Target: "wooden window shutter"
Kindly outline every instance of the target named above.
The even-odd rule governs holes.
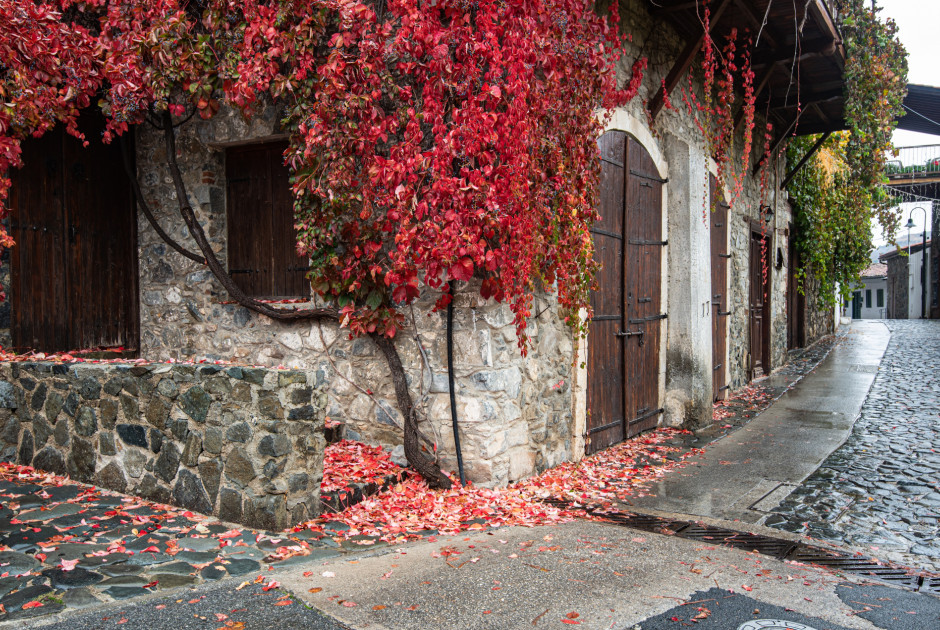
[[[307,297],[310,293],[306,273],[309,261],[297,255],[292,196],[289,181],[289,170],[283,163],[283,155],[288,143],[280,141],[276,142],[228,148],[226,153],[227,216],[228,232],[228,260],[229,272],[237,285],[251,297],[273,299]]]

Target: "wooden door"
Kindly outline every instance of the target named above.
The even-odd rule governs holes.
[[[118,141],[106,146],[100,140],[104,122],[99,116],[83,116],[79,126],[90,142],[88,148],[59,128],[39,138],[23,143],[24,168],[12,172],[11,205],[11,234],[16,242],[11,252],[11,333],[14,349],[50,352],[90,349],[122,349],[123,354],[133,354],[139,349],[139,326],[137,256],[137,217],[130,181],[126,175]]]
[[[659,356],[662,324],[666,317],[662,310],[661,296],[662,256],[666,243],[662,238],[662,188],[664,181],[659,175],[650,155],[638,142],[629,137],[627,147],[629,171],[628,170],[625,228],[625,332],[624,339],[627,381],[624,395],[628,437],[657,426],[662,409],[659,405]]]
[[[287,142],[278,141],[229,148],[226,152],[228,251],[229,272],[242,290],[250,296],[268,298],[293,298],[309,296],[310,290],[306,275],[308,261],[297,254],[296,245],[297,241],[288,167],[284,165],[283,153],[287,148]]]
[[[787,308],[787,326],[788,350],[802,347],[805,343],[805,296],[801,293],[800,279],[797,273],[799,266],[799,255],[796,248],[796,240],[793,226],[791,223],[789,233],[788,243]]]
[[[588,376],[587,399],[588,416],[586,452],[593,453],[625,439],[624,394],[624,344],[618,334],[624,327],[624,215],[626,134],[611,131],[600,138],[601,168],[599,219],[592,229],[594,244],[594,259],[598,263],[597,288],[591,295],[591,304],[594,314],[590,323],[588,343]]]
[[[727,365],[727,318],[730,313],[727,287],[728,251],[728,217],[729,205],[722,200],[717,189],[716,177],[710,176],[710,188],[711,210],[709,215],[711,248],[712,334],[713,358],[712,362],[713,378],[713,399],[717,401],[724,398],[728,387],[726,381]]]
[[[770,367],[769,348],[769,332],[770,318],[769,305],[770,244],[768,236],[756,228],[751,231],[750,256],[750,344],[751,366],[749,378],[754,379],[769,373]]]
[[[590,298],[595,315],[590,325],[588,360],[588,417],[586,451],[590,453],[603,449],[643,430],[656,426],[661,409],[658,405],[660,323],[665,316],[661,314],[661,264],[662,260],[661,213],[662,181],[645,149],[622,132],[608,132],[600,140],[601,163],[600,220],[594,225],[595,259],[599,264],[596,290]]]

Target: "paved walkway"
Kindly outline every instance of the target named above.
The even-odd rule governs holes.
[[[847,543],[907,565],[940,571],[940,321],[887,320],[892,336],[880,369],[851,435],[844,445],[826,459],[822,466],[788,496],[766,521],[767,525],[831,541]]]
[[[884,323],[856,322],[819,366],[785,393],[769,408],[741,429],[708,446],[703,454],[691,460],[688,466],[651,487],[649,496],[633,499],[633,506],[675,513],[760,523],[799,484],[813,473],[825,459],[847,439],[875,377],[890,336]]]

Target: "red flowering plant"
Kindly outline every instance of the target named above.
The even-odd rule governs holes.
[[[389,340],[401,325],[400,308],[416,299],[424,287],[440,291],[437,308],[450,302],[449,282],[479,279],[480,294],[510,304],[524,352],[526,322],[536,290],[554,290],[569,315],[588,307],[594,269],[589,225],[594,221],[599,172],[596,140],[605,125],[598,112],[626,102],[636,94],[646,60],[637,61],[628,85],[617,86],[617,66],[622,54],[617,2],[606,17],[595,13],[588,0],[372,0],[0,0],[0,174],[20,165],[19,142],[61,123],[76,137],[79,112],[96,103],[107,117],[106,142],[148,119],[163,131],[181,215],[201,252],[193,253],[173,241],[154,223],[140,193],[137,200],[157,231],[181,254],[208,266],[237,302],[273,318],[336,318],[356,334],[371,334],[388,359],[405,423],[406,456],[415,462],[414,413],[395,346]],[[285,158],[293,174],[299,251],[310,257],[313,289],[335,308],[288,310],[264,304],[241,294],[217,259],[190,206],[176,158],[174,128],[196,113],[207,119],[227,104],[250,116],[263,101],[281,104],[292,143]],[[5,203],[10,181],[0,178],[0,219],[9,212]],[[11,246],[10,238],[0,227],[0,246]],[[437,471],[438,484],[449,484]]]

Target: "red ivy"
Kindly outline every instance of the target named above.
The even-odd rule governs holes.
[[[595,14],[588,0],[468,1],[389,0],[381,3],[346,0],[41,0],[0,0],[0,173],[19,165],[19,141],[63,121],[76,135],[75,117],[96,98],[109,120],[105,141],[142,121],[149,110],[168,110],[177,117],[193,110],[208,119],[226,102],[250,114],[260,101],[283,103],[293,143],[285,159],[293,171],[300,252],[312,258],[310,278],[317,293],[338,303],[352,332],[394,335],[400,323],[399,307],[413,301],[425,286],[442,291],[437,307],[449,302],[446,282],[479,279],[481,295],[509,303],[523,344],[525,324],[537,289],[556,290],[561,305],[571,313],[588,306],[594,267],[589,226],[594,222],[599,171],[596,141],[605,124],[597,112],[629,101],[637,92],[647,61],[637,60],[629,84],[618,89],[615,70],[622,53],[616,1],[607,17]],[[0,215],[4,213],[8,179],[0,179]],[[0,245],[10,246],[10,238],[0,231]]]

